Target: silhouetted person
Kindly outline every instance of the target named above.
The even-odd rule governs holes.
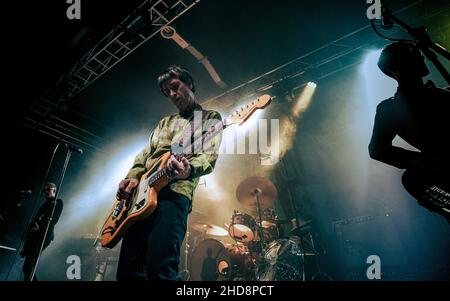
[[[419,203],[430,210],[438,212],[448,218],[447,212],[440,210],[442,205],[433,204],[424,200],[418,186],[424,183],[436,185],[448,192],[450,183],[449,177],[450,171],[449,125],[450,115],[450,91],[438,88],[430,81],[424,83],[423,79],[429,72],[419,49],[414,43],[406,42],[396,42],[389,45],[382,51],[378,64],[382,72],[398,82],[398,89],[394,96],[381,102],[377,108],[373,132],[369,146],[369,153],[371,158],[402,169],[407,169],[402,179],[406,189],[418,199]],[[392,145],[392,141],[397,135],[418,150],[416,152]]]
[[[218,276],[217,269],[217,264],[216,259],[212,257],[212,249],[208,247],[207,252],[207,258],[204,259],[202,265],[201,279],[204,281],[213,281],[217,280]]]
[[[37,260],[42,243],[44,238],[45,232],[48,222],[50,222],[49,228],[42,248],[42,252],[49,245],[54,238],[54,227],[57,223],[63,210],[63,203],[61,199],[56,199],[56,205],[52,218],[51,215],[55,202],[56,190],[56,185],[53,183],[45,183],[43,190],[46,200],[41,206],[29,227],[25,233],[25,242],[22,250],[19,254],[26,259],[23,266],[24,280],[26,281],[30,281],[32,272]],[[35,276],[32,280],[37,280]]]

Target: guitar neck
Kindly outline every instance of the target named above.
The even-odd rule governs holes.
[[[188,159],[204,151],[204,145],[229,126],[233,124],[241,125],[250,118],[251,115],[257,110],[266,108],[270,103],[272,99],[271,95],[266,94],[261,96],[257,99],[235,111],[222,121],[217,123],[193,142],[185,146],[185,145],[180,146],[181,150],[176,152],[175,155],[182,155]],[[168,174],[168,168],[165,167],[148,176],[149,184]],[[195,128],[194,130],[194,138],[195,136]]]
[[[227,126],[225,122],[222,122],[218,123],[207,132],[200,137],[196,139],[193,143],[183,147],[182,155],[183,153],[187,159],[191,158],[193,155],[197,154],[203,150],[203,145],[211,140],[217,135],[221,133]]]

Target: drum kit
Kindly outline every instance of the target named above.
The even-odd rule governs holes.
[[[261,177],[252,177],[245,180],[238,185],[236,193],[237,199],[244,207],[257,214],[251,215],[238,210],[234,210],[229,224],[225,224],[227,229],[217,225],[203,222],[190,223],[185,245],[185,268],[181,273],[183,280],[206,281],[305,281],[305,256],[314,255],[314,252],[306,252],[301,243],[302,239],[290,230],[291,236],[285,236],[282,230],[282,224],[290,224],[294,226],[296,231],[309,223],[304,223],[299,226],[291,220],[279,220],[273,206],[277,197],[277,190],[271,181]],[[194,231],[202,234],[201,238],[195,240],[189,239],[189,233]],[[226,238],[232,238],[233,243],[225,243]]]

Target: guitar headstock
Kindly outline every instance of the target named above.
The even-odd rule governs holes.
[[[225,125],[228,126],[234,124],[242,125],[245,121],[249,119],[254,112],[259,109],[263,109],[269,105],[272,99],[271,95],[265,94],[248,104],[243,106],[239,109],[235,111],[226,118],[225,119]]]

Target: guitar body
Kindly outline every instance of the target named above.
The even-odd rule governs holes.
[[[417,200],[419,204],[434,212],[438,213],[446,218],[450,224],[450,180],[430,174],[423,173],[418,171],[408,170],[403,173],[402,182],[406,190]]]
[[[116,198],[113,207],[104,227],[102,232],[101,243],[103,247],[112,248],[118,243],[123,236],[126,230],[134,223],[139,220],[145,219],[153,213],[157,206],[157,199],[159,191],[169,184],[169,177],[165,170],[166,165],[171,153],[167,152],[142,176],[138,185],[128,197]]]

